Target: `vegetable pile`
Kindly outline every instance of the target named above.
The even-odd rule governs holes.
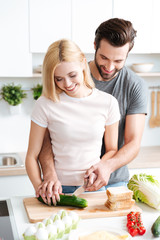
[[[143,225],[141,217],[141,213],[139,212],[130,212],[127,216],[127,225],[128,231],[132,237],[136,236],[137,234],[142,235],[146,232],[146,230],[144,226]]]
[[[160,184],[156,178],[154,176],[140,173],[142,174],[137,174],[133,175],[131,179],[129,180],[128,185],[127,185],[129,189],[133,191],[133,197],[136,201],[137,202],[141,201],[156,209],[160,210]]]
[[[60,210],[57,214],[54,214],[49,217],[51,218],[47,218],[42,221],[43,222],[38,222],[35,224],[33,224],[26,229],[23,235],[24,240],[54,240],[68,239],[70,235],[71,235],[73,231],[72,230],[76,229],[78,225],[80,219],[77,213],[72,211],[70,212],[68,212],[64,210]]]

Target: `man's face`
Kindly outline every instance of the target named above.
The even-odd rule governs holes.
[[[95,63],[99,73],[102,79],[100,80],[105,81],[110,80],[116,76],[116,75],[123,67],[129,51],[129,43],[128,43],[121,47],[115,47],[109,44],[106,40],[102,39],[100,43],[100,45],[95,54]]]

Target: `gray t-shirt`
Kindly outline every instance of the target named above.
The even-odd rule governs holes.
[[[125,119],[126,115],[137,114],[147,114],[147,88],[144,80],[131,71],[130,69],[124,66],[120,71],[115,78],[109,81],[100,81],[96,80],[92,75],[92,77],[95,83],[96,88],[97,88],[112,95],[118,100],[120,111],[121,117],[119,125],[119,130],[118,149],[119,149],[123,146],[124,142]],[[123,166],[112,173],[108,184],[110,184],[122,181],[128,181],[129,179],[129,175],[128,168],[127,166]],[[103,142],[102,151],[102,156],[105,152],[105,148]]]

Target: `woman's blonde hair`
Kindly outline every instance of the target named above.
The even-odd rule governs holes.
[[[91,89],[94,88],[94,83],[91,77],[89,68],[88,64],[85,60],[85,56],[80,49],[73,41],[65,39],[60,39],[62,40],[57,41],[50,45],[44,59],[43,64],[42,77],[43,75],[43,95],[48,98],[54,101],[59,101],[59,95],[62,91],[63,90],[59,89],[54,80],[54,72],[58,64],[62,62],[75,62],[79,61],[81,64],[81,62],[85,62],[85,66],[83,71],[84,79],[84,83],[87,87]]]

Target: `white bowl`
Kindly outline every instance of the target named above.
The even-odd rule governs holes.
[[[154,65],[153,63],[138,63],[136,64],[132,64],[132,66],[131,66],[134,71],[137,72],[141,73],[144,72],[150,72]]]

